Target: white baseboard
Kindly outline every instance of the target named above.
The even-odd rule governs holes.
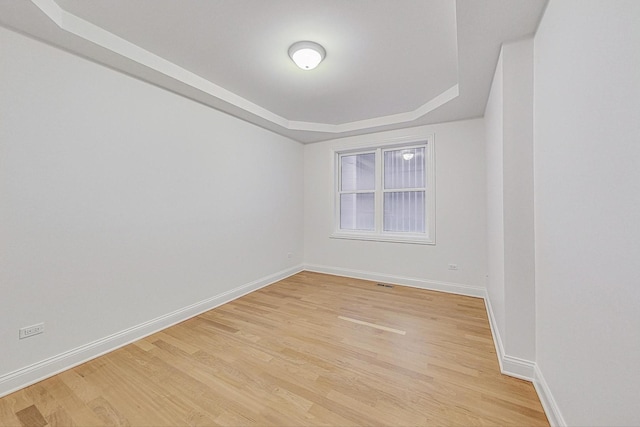
[[[254,291],[302,271],[302,264],[294,267],[278,272],[175,311],[127,329],[25,367],[0,376],[0,397],[4,396],[20,389],[107,353],[183,321]]]
[[[304,264],[304,270],[309,271],[354,278],[394,284],[424,289],[444,292],[468,296],[484,298],[486,293],[485,288],[455,283],[414,278],[357,270],[311,264]]]
[[[531,361],[524,359],[506,355],[502,355],[502,372],[503,374],[518,378],[529,381],[533,381],[535,369],[535,363]]]
[[[496,350],[501,371],[503,374],[533,382],[535,375],[535,362],[512,356],[506,354],[489,297],[485,293],[484,299],[494,343]]]
[[[566,427],[567,425],[553,396],[546,381],[543,376],[539,366],[535,365],[535,376],[533,382],[535,388],[548,419],[551,426]]]

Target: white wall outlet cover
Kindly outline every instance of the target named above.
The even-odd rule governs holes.
[[[40,323],[38,324],[33,325],[26,327],[20,328],[19,331],[19,339],[23,339],[31,336],[40,334],[44,332],[44,323]]]

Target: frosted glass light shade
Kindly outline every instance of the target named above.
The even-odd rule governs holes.
[[[322,46],[314,42],[306,41],[302,41],[293,44],[289,49],[289,55],[299,68],[306,70],[311,70],[317,67],[324,58],[326,54],[326,52]]]

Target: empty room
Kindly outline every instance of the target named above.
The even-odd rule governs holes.
[[[640,0],[0,0],[0,426],[470,426],[640,426],[640,134]]]

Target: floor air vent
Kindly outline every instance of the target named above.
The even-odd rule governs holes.
[[[393,288],[393,285],[387,284],[378,283],[377,286],[389,288]]]

